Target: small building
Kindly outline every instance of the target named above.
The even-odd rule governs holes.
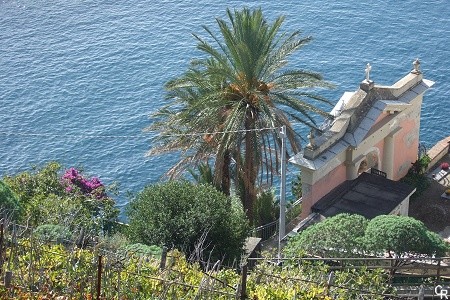
[[[415,192],[415,188],[405,183],[387,179],[381,171],[369,173],[365,172],[353,180],[348,180],[344,182],[331,191],[312,206],[311,211],[325,217],[331,217],[341,213],[359,214],[368,219],[381,215],[391,214],[402,215],[408,215],[409,203],[410,196]]]
[[[406,175],[412,164],[418,159],[419,136],[421,107],[424,92],[435,83],[424,78],[420,68],[420,63],[417,59],[413,64],[413,70],[391,86],[376,85],[370,78],[371,65],[367,64],[365,80],[361,82],[359,89],[354,92],[345,92],[331,112],[332,118],[326,121],[321,129],[312,131],[308,137],[310,142],[305,148],[290,159],[291,163],[301,168],[302,192],[302,218],[305,218],[313,212],[324,208],[337,199],[330,200],[331,195],[325,196],[342,184],[348,187],[353,184],[376,181],[381,184],[379,188],[388,190],[393,188],[396,184],[390,182],[399,180]],[[411,191],[404,190],[402,194],[407,196],[393,208],[391,213],[395,213],[395,208],[402,203],[403,207],[399,209],[399,214],[407,214],[407,204]],[[382,179],[372,179],[374,175],[358,177],[372,170],[378,170],[387,177]],[[358,204],[363,207],[385,205],[366,201],[375,201],[377,195],[373,195],[374,197]],[[385,192],[379,192],[380,200],[383,195],[387,197],[381,201],[390,201],[390,196]],[[332,214],[330,209],[327,214]],[[351,205],[351,201],[346,204]],[[340,211],[336,208],[335,212]]]

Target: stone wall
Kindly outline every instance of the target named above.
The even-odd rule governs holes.
[[[434,146],[429,150],[427,152],[428,156],[431,158],[431,162],[429,163],[427,171],[428,171],[447,154],[450,152],[450,136],[440,141]]]

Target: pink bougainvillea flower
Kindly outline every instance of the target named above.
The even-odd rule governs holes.
[[[66,171],[62,177],[62,181],[66,188],[66,192],[71,193],[75,191],[74,188],[75,188],[83,194],[87,196],[95,196],[95,198],[100,199],[107,197],[104,190],[104,186],[98,177],[92,177],[91,179],[87,179],[82,176],[78,170],[74,168],[71,168]]]

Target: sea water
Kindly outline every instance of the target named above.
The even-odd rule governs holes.
[[[422,1],[415,0],[395,1],[386,0],[324,1],[317,0],[275,1],[231,1],[225,2],[201,0],[191,1],[134,0],[124,1],[60,1],[2,0],[0,6],[0,176],[16,173],[55,159],[67,167],[74,166],[82,167],[88,175],[99,176],[107,185],[118,181],[120,194],[117,198],[119,206],[124,206],[129,199],[124,195],[138,192],[146,185],[157,182],[168,168],[176,162],[177,155],[146,157],[146,153],[152,146],[154,134],[142,131],[152,123],[150,115],[164,104],[164,83],[185,71],[190,60],[199,55],[192,33],[207,36],[201,25],[206,25],[215,30],[215,18],[226,18],[226,8],[261,7],[269,21],[281,15],[286,16],[282,30],[289,32],[300,29],[304,36],[313,36],[314,40],[290,58],[290,67],[317,71],[336,86],[333,90],[323,91],[323,95],[335,103],[344,92],[356,90],[364,77],[366,63],[372,64],[371,79],[378,84],[390,85],[411,70],[413,60],[418,57],[426,78],[437,83],[424,97],[420,141],[429,147],[439,140],[449,135],[450,99],[450,6],[448,0]],[[296,169],[290,165],[288,169],[291,177],[295,175]]]

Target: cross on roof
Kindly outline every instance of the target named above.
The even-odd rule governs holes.
[[[371,63],[367,63],[367,65],[365,71],[366,79],[365,79],[368,83],[370,80],[370,72],[372,68],[370,64]]]

